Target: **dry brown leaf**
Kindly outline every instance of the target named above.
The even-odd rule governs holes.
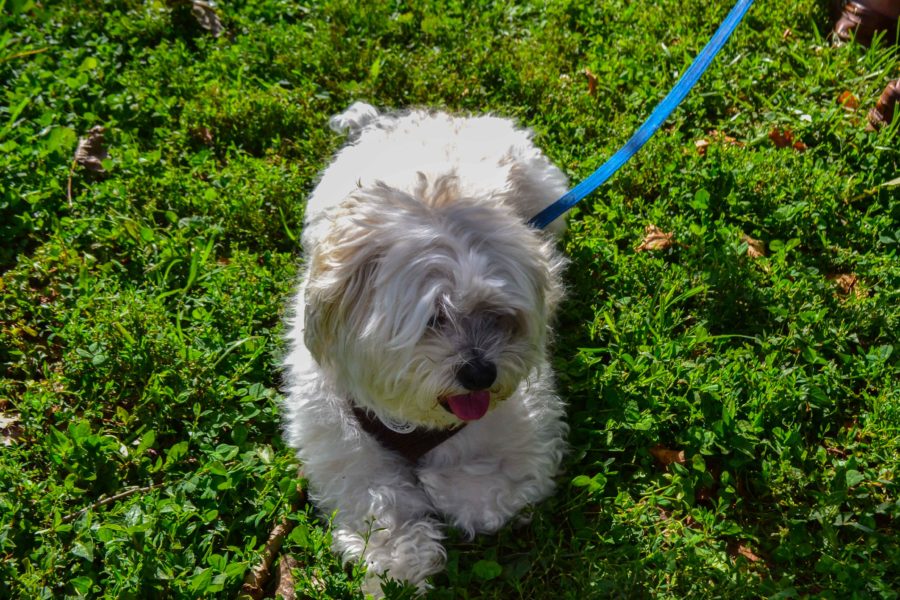
[[[195,138],[202,143],[207,146],[212,146],[214,142],[213,136],[211,131],[208,127],[204,126],[200,126],[191,131]]]
[[[836,447],[829,445],[828,439],[823,444],[827,453],[837,457],[841,459],[845,459],[849,456],[847,451],[845,449]]]
[[[296,600],[295,582],[291,570],[299,567],[298,561],[291,555],[287,554],[282,556],[278,564],[276,572],[276,584],[275,597],[280,597],[284,600]]]
[[[719,141],[723,142],[728,145],[739,147],[744,147],[744,143],[740,141],[733,137],[723,133],[717,130],[710,130],[708,135],[712,136]]]
[[[694,142],[695,147],[700,155],[701,156],[705,156],[707,151],[708,146],[710,145],[708,141],[704,139],[701,139]]]
[[[588,83],[588,91],[590,96],[595,97],[597,92],[597,85],[598,81],[597,76],[593,74],[589,68],[585,68],[583,72],[587,79]]]
[[[104,127],[98,125],[91,128],[86,136],[79,139],[76,149],[74,157],[75,162],[89,170],[99,173],[105,172],[102,163],[109,155],[104,146],[104,134],[106,130]]]
[[[783,148],[789,146],[793,143],[793,132],[788,128],[773,128],[770,132],[768,137],[770,138],[777,148]]]
[[[859,281],[858,277],[852,273],[846,273],[842,274],[833,274],[826,277],[829,281],[835,283],[839,296],[853,296],[857,298],[862,298],[866,296],[866,293]]]
[[[737,545],[732,547],[730,550],[732,557],[742,556],[750,562],[758,562],[762,559],[758,556],[747,546],[741,543],[737,543]]]
[[[804,152],[808,148],[802,140],[794,139],[794,134],[790,129],[785,127],[786,128],[774,128],[769,132],[769,137],[777,148],[784,148],[790,146],[795,150],[799,152]]]
[[[19,422],[19,416],[7,413],[0,413],[0,445],[7,447],[11,446],[22,438],[24,431]]]
[[[741,240],[748,244],[747,252],[748,256],[755,259],[765,256],[765,244],[761,241],[751,237],[746,234],[742,234]]]
[[[848,295],[852,293],[858,281],[858,279],[855,274],[849,273],[851,274],[839,274],[829,275],[828,277],[838,288],[839,293],[843,295]]]
[[[670,247],[674,244],[674,234],[664,232],[652,224],[645,227],[645,236],[641,244],[636,247],[635,251],[639,252],[641,251],[664,250]]]
[[[686,461],[686,457],[683,450],[674,450],[665,448],[659,445],[653,447],[649,450],[652,456],[665,467],[673,463],[684,464]]]
[[[702,138],[694,142],[696,149],[701,156],[705,156],[708,148],[712,143],[723,144],[729,146],[742,148],[745,144],[733,137],[714,129],[707,132],[708,138]]]
[[[839,95],[838,100],[840,105],[847,109],[854,110],[859,107],[859,100],[854,94],[847,90],[845,90]]]
[[[191,11],[193,15],[202,28],[208,31],[215,37],[219,37],[225,30],[215,10],[213,4],[200,0],[192,0],[192,6]]]

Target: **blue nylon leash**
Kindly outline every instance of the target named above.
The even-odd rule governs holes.
[[[754,0],[738,0],[710,40],[668,94],[654,109],[648,118],[624,145],[611,157],[588,177],[552,204],[533,217],[528,224],[541,230],[566,212],[604,183],[635,154],[655,133],[691,90],[729,38],[752,4]]]

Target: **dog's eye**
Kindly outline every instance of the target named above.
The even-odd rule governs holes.
[[[441,310],[439,310],[433,314],[429,320],[427,326],[431,329],[441,329],[446,325],[448,320],[446,314]]]
[[[494,315],[494,322],[495,326],[512,334],[518,334],[522,328],[522,320],[519,316],[514,314],[505,313],[503,314],[498,314]]]

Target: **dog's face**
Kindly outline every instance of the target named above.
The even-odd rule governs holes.
[[[492,406],[510,396],[530,371],[543,362],[549,320],[561,295],[560,274],[563,262],[548,240],[542,240],[504,208],[460,197],[451,177],[414,196],[382,185],[359,191],[332,212],[328,231],[309,259],[305,319],[305,343],[317,361],[357,404],[373,409],[379,416],[425,426],[444,427],[481,418]]]

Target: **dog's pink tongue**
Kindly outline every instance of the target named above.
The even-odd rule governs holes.
[[[490,391],[483,390],[459,395],[450,396],[446,399],[452,412],[460,419],[464,421],[478,420],[485,415],[489,407],[490,401]]]

